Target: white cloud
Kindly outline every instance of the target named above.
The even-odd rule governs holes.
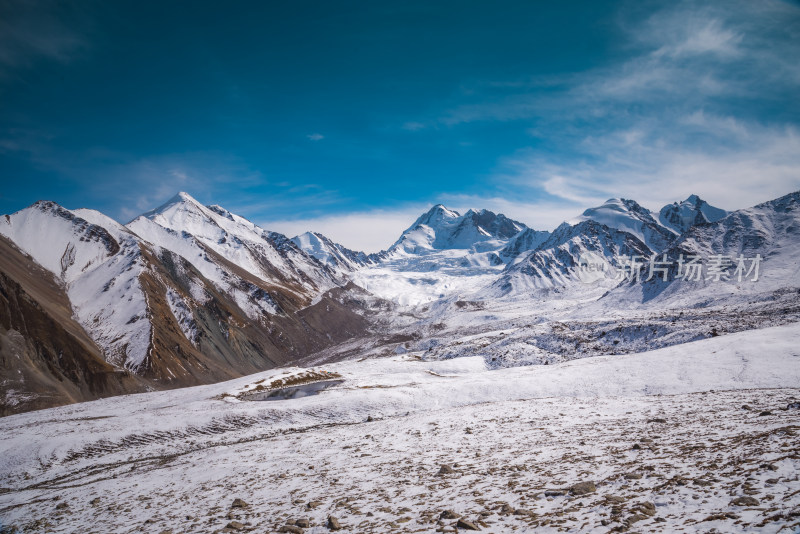
[[[339,215],[329,215],[306,219],[265,221],[257,223],[265,229],[279,232],[291,237],[309,231],[318,232],[350,249],[368,252],[376,252],[388,248],[420,215],[431,207],[422,204],[415,206],[409,206],[397,209],[362,211]]]
[[[567,127],[573,119],[619,121],[632,114],[668,113],[672,107],[683,108],[710,103],[721,106],[720,97],[768,98],[783,91],[796,90],[800,77],[800,64],[794,59],[800,55],[800,7],[778,0],[765,0],[761,2],[738,1],[722,4],[683,1],[673,3],[645,18],[624,19],[621,15],[620,30],[627,43],[617,51],[627,55],[624,59],[584,71],[556,76],[535,76],[527,79],[486,82],[482,87],[481,98],[445,111],[438,118],[439,123],[449,126],[478,121],[510,121],[535,117],[541,131],[542,123],[550,124],[556,131]],[[551,89],[542,93],[543,86]]]
[[[56,172],[79,189],[86,192],[83,196],[85,205],[75,205],[70,207],[89,207],[98,202],[110,202],[113,207],[107,214],[124,223],[145,211],[153,209],[180,191],[186,191],[199,199],[209,199],[216,203],[223,203],[231,195],[232,191],[258,187],[266,182],[261,173],[236,157],[223,153],[208,151],[165,154],[148,157],[138,157],[132,154],[95,147],[79,152],[65,149],[50,141],[50,135],[42,131],[0,129],[0,151],[13,152],[26,159],[36,168]]]
[[[481,101],[452,109],[440,115],[439,122],[452,127],[465,122],[535,119],[535,126],[528,131],[554,149],[526,148],[502,158],[490,181],[499,189],[513,189],[513,197],[548,198],[552,208],[590,206],[616,196],[632,198],[653,209],[695,193],[727,209],[740,209],[800,189],[800,146],[797,123],[792,121],[798,109],[789,96],[800,90],[800,65],[793,58],[800,56],[800,7],[779,1],[767,0],[757,3],[741,1],[723,5],[695,2],[675,2],[644,19],[622,21],[620,26],[628,40],[625,60],[554,79],[531,79],[523,83],[502,85],[504,92],[493,93],[489,83]],[[783,117],[775,112],[777,102],[791,107]],[[545,84],[555,89],[544,95],[538,89]]]
[[[180,182],[186,182],[189,178],[185,171],[178,169],[173,169],[169,171],[170,175]]]
[[[307,138],[312,141],[319,141],[325,138],[324,137],[324,136],[318,133],[315,133],[307,135]]]
[[[653,131],[634,143],[620,141],[620,136],[593,138],[585,143],[587,163],[573,160],[556,163],[539,155],[527,152],[509,159],[507,163],[511,174],[504,175],[505,179],[515,181],[519,186],[545,190],[550,195],[568,202],[579,202],[587,206],[610,197],[624,197],[634,199],[651,209],[658,209],[664,204],[685,198],[690,194],[697,194],[713,204],[726,209],[741,209],[800,189],[800,135],[793,127],[769,128],[752,124],[745,125],[731,117],[717,117],[700,114],[681,119],[697,127],[696,134],[703,136],[717,136],[723,140],[712,150],[706,145],[696,146],[656,135]]]

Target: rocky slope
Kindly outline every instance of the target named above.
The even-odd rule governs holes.
[[[633,200],[612,198],[601,206],[588,209],[580,216],[570,221],[570,224],[577,224],[583,221],[592,220],[614,229],[632,234],[648,246],[652,251],[656,252],[664,249],[674,241],[679,233],[659,223],[654,214]]]
[[[685,201],[665,206],[660,210],[658,219],[661,224],[673,230],[679,234],[686,232],[692,226],[705,223],[718,221],[727,215],[727,211],[712,206],[705,201],[701,199],[696,195],[691,195]]]
[[[279,234],[269,234],[230,213],[203,207],[184,194],[126,227],[92,210],[71,211],[51,202],[41,202],[0,220],[0,232],[9,248],[19,248],[19,253],[4,255],[7,294],[3,316],[3,358],[8,372],[2,383],[5,413],[131,391],[168,388],[207,383],[271,368],[366,332],[369,324],[365,302],[330,270]],[[32,311],[24,306],[28,291],[20,273],[30,272],[34,265],[54,296],[36,298],[36,302],[60,302],[63,313],[49,318],[74,335],[57,342],[47,338],[46,330],[24,326],[32,321]],[[104,386],[88,370],[65,375],[57,365],[43,366],[39,360],[68,353],[73,361],[92,362],[91,372],[119,378]],[[49,395],[44,384],[60,381],[69,393]],[[186,225],[180,232],[168,226]]]
[[[720,302],[733,299],[747,299],[756,294],[786,290],[800,290],[800,192],[795,192],[777,199],[749,208],[732,212],[718,221],[693,225],[669,248],[655,258],[664,262],[665,272],[661,272],[650,280],[643,280],[622,286],[605,298],[646,302],[656,305],[667,303],[682,306]],[[696,261],[695,269],[687,266],[690,261]]]
[[[5,237],[0,237],[0,369],[2,373],[2,390],[0,398],[0,415],[4,415],[57,405],[90,400],[100,397],[144,390],[143,382],[126,370],[118,368],[105,361],[101,350],[81,326],[73,319],[70,301],[63,287],[52,274],[30,259]]]
[[[492,285],[502,294],[538,289],[562,289],[582,285],[579,269],[581,260],[591,254],[599,263],[605,271],[602,282],[616,284],[614,279],[616,271],[622,268],[622,258],[634,256],[647,259],[653,252],[640,240],[634,234],[606,226],[590,219],[575,224],[564,223],[555,230],[531,252],[506,268],[500,278]]]

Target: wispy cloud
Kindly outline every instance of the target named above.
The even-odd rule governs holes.
[[[426,128],[426,125],[420,122],[410,121],[403,124],[402,127],[404,130],[411,131],[417,131]]]
[[[37,169],[55,173],[78,189],[87,192],[82,199],[89,204],[82,206],[67,206],[72,208],[87,207],[98,202],[111,204],[107,214],[125,222],[163,203],[179,191],[186,191],[202,202],[220,204],[237,213],[253,220],[259,220],[269,213],[301,212],[309,216],[323,213],[348,200],[336,190],[318,184],[269,177],[242,159],[229,153],[214,151],[197,151],[151,155],[144,157],[100,147],[93,147],[78,151],[68,150],[53,142],[53,135],[38,130],[0,129],[0,154],[10,154],[24,159]],[[39,198],[48,198],[49,193],[44,189]]]
[[[229,154],[210,151],[163,154],[143,157],[95,146],[79,152],[63,148],[52,142],[52,135],[36,130],[0,130],[0,152],[26,159],[33,167],[46,172],[54,172],[65,182],[87,192],[84,196],[85,206],[67,206],[72,208],[89,207],[95,202],[107,202],[112,199],[111,205],[116,207],[107,214],[125,222],[167,200],[177,192],[183,190],[201,199],[205,198],[221,203],[226,199],[239,198],[248,190],[266,184],[267,180],[262,174],[238,158]],[[288,183],[286,187],[276,187],[276,193],[294,186]],[[39,198],[46,199],[50,193],[43,189]]]
[[[724,27],[722,21],[712,18],[707,19],[694,17],[687,20],[682,20],[680,24],[671,23],[666,26],[667,31],[679,30],[679,34],[664,34],[660,19],[654,24],[647,25],[646,33],[641,34],[643,38],[648,40],[656,36],[655,40],[660,46],[652,55],[656,57],[664,55],[674,58],[689,57],[706,54],[710,54],[723,58],[734,58],[741,55],[740,45],[743,39],[743,34]],[[656,32],[659,28],[662,32]]]
[[[454,128],[463,123],[485,121],[536,121],[529,133],[543,142],[502,157],[492,180],[497,187],[514,186],[513,192],[583,206],[614,196],[629,196],[655,207],[691,193],[704,195],[727,208],[741,208],[800,188],[800,148],[798,134],[796,93],[800,90],[800,66],[794,58],[800,57],[800,7],[786,2],[769,0],[757,3],[743,1],[723,4],[679,2],[641,18],[620,16],[619,26],[627,40],[624,59],[582,72],[547,78],[532,78],[516,83],[484,84],[481,100],[449,109],[438,117],[439,124]],[[790,106],[785,115],[775,111],[782,105]],[[553,89],[544,93],[539,90],[543,85]]]
[[[113,198],[118,209],[110,214],[124,223],[147,210],[155,208],[179,191],[186,191],[200,200],[215,203],[223,203],[232,196],[266,181],[263,176],[240,161],[227,155],[211,153],[183,153],[157,156],[146,158],[124,158],[115,165],[101,167],[105,176],[97,176],[97,170],[89,164],[86,171],[88,176],[95,176],[95,182],[92,187],[92,195],[99,198]]]
[[[800,79],[800,65],[794,59],[800,52],[800,7],[778,0],[766,0],[758,3],[742,1],[719,4],[692,2],[678,2],[645,18],[626,19],[621,17],[620,28],[627,40],[625,59],[585,71],[545,77],[535,76],[516,81],[484,83],[479,101],[452,108],[439,117],[439,122],[452,126],[465,122],[493,120],[506,121],[528,118],[547,119],[555,116],[568,120],[578,117],[607,117],[621,107],[629,113],[638,105],[647,106],[638,113],[651,112],[650,106],[662,106],[666,104],[696,105],[721,96],[757,96],[764,98],[787,88],[795,88]],[[544,87],[557,89],[544,95],[538,90]],[[500,92],[490,92],[486,88],[501,88]]]
[[[794,127],[777,128],[743,124],[731,117],[716,117],[698,113],[675,120],[676,128],[681,122],[689,126],[689,136],[697,138],[715,138],[714,148],[707,142],[700,142],[698,146],[677,142],[655,129],[630,137],[623,133],[584,140],[582,160],[557,161],[533,152],[523,152],[506,160],[508,171],[503,178],[524,187],[543,190],[552,196],[570,202],[588,205],[612,196],[624,196],[635,199],[653,209],[693,192],[724,208],[733,209],[744,208],[800,188],[800,135]]]
[[[536,228],[547,229],[612,195],[635,198],[653,209],[694,192],[727,209],[742,208],[800,187],[800,109],[797,98],[800,83],[800,6],[778,0],[724,2],[681,1],[655,4],[628,3],[615,22],[614,50],[597,54],[599,63],[588,70],[544,75],[522,71],[516,79],[453,80],[450,94],[438,103],[426,98],[421,116],[394,119],[388,136],[370,135],[369,141],[307,130],[296,134],[286,157],[302,159],[306,151],[337,153],[324,164],[337,165],[354,161],[339,157],[343,147],[358,160],[358,169],[375,163],[376,169],[397,157],[419,157],[420,169],[430,163],[430,184],[423,184],[404,198],[418,199],[422,187],[437,201],[459,210],[484,207],[505,213]],[[95,147],[68,148],[67,131],[40,125],[38,132],[28,123],[0,130],[0,150],[86,193],[88,203],[100,198],[123,220],[151,208],[181,189],[291,234],[314,228],[354,248],[376,250],[388,246],[387,235],[396,236],[429,205],[396,205],[396,200],[344,186],[319,176],[318,167],[279,162],[280,176],[270,176],[263,159],[244,160],[232,154],[192,151],[189,143],[186,152],[144,155]],[[57,5],[37,0],[0,2],[0,78],[41,61],[70,62],[87,49],[83,27]],[[448,156],[436,143],[462,147],[459,155],[473,156],[463,178],[464,190],[454,192],[452,179],[443,187],[434,180]],[[346,206],[390,206],[384,210],[363,210],[351,215],[334,215]],[[324,186],[300,182],[310,176]],[[422,150],[413,140],[429,143]]]
[[[487,182],[494,194],[442,194],[430,199],[462,212],[469,208],[484,208],[503,213],[536,229],[548,230],[615,195],[636,199],[653,210],[694,193],[725,209],[739,209],[800,188],[800,137],[797,126],[773,114],[762,120],[761,114],[741,107],[743,99],[780,99],[781,92],[797,86],[796,68],[788,58],[800,56],[800,42],[784,32],[781,48],[774,48],[775,21],[800,23],[800,10],[782,3],[768,1],[760,4],[736,3],[736,9],[687,2],[678,3],[640,20],[619,20],[628,41],[625,59],[583,72],[504,82],[485,82],[468,95],[470,102],[446,110],[435,117],[406,122],[402,129],[456,128],[465,123],[531,121],[528,133],[541,143],[517,150],[501,158]],[[314,229],[349,247],[371,251],[384,248],[430,205],[413,205],[390,210],[377,210],[288,221],[265,221],[265,226],[293,235]],[[762,81],[772,81],[766,89]]]

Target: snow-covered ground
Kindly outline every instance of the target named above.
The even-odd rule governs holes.
[[[347,532],[453,531],[459,519],[490,532],[605,532],[630,528],[645,532],[797,532],[800,521],[799,409],[793,407],[800,396],[800,324],[741,332],[638,354],[603,356],[557,364],[489,370],[481,356],[426,362],[417,351],[382,359],[350,360],[309,370],[281,369],[215,385],[118,397],[7,417],[0,421],[0,524],[36,532],[191,532],[236,531],[275,532],[291,521],[309,519],[305,532],[327,532],[328,516],[335,516]],[[242,400],[240,394],[280,380],[283,384],[311,376],[337,376],[344,381],[309,397],[271,402]]]
[[[349,276],[355,283],[377,296],[404,306],[414,306],[439,301],[447,298],[470,294],[492,283],[503,270],[504,264],[495,265],[490,262],[490,254],[461,249],[445,249],[410,255],[399,252],[388,258],[377,266],[366,268],[353,273]]]

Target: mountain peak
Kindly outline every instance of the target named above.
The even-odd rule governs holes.
[[[166,207],[177,204],[187,204],[185,203],[201,206],[203,205],[188,193],[183,191],[180,191],[173,196],[160,207],[155,209],[157,210],[162,207]]]
[[[418,253],[423,251],[447,249],[469,249],[480,243],[491,241],[498,247],[503,246],[504,242],[527,227],[502,215],[486,210],[477,211],[472,208],[463,214],[447,208],[441,204],[437,204],[417,219],[402,235],[390,250],[400,249],[410,253]]]
[[[144,213],[136,218],[143,217],[152,219],[183,208],[181,211],[196,211],[204,214],[205,207],[190,195],[182,191],[177,193],[163,204],[154,209]]]
[[[647,211],[635,201],[619,197],[608,198],[602,205],[589,208],[584,211],[581,216],[575,219],[577,221],[583,220],[586,218],[591,218],[598,213],[609,212],[618,212],[622,213],[629,212],[635,212],[639,213]]]
[[[333,241],[319,232],[308,231],[291,239],[297,247],[329,267],[343,271],[353,271],[363,266],[376,263],[381,254],[369,255],[362,252],[351,250]]]
[[[418,219],[418,221],[429,221],[427,222],[419,222],[419,224],[428,224],[428,222],[432,222],[437,220],[452,219],[461,216],[457,211],[451,210],[442,204],[436,204]]]
[[[685,232],[691,227],[697,224],[715,222],[726,216],[728,212],[722,209],[718,208],[712,206],[695,194],[691,194],[684,202],[677,202],[664,206],[659,213],[659,222],[663,225],[681,234]]]
[[[592,220],[614,229],[630,233],[643,242],[654,251],[663,250],[676,236],[677,232],[671,227],[666,227],[658,223],[651,212],[633,200],[621,198],[613,198],[606,201],[603,205],[587,209],[579,216],[569,221],[569,224],[574,226],[584,221]]]
[[[450,210],[441,204],[436,204],[418,218],[404,233],[404,234],[414,230],[421,225],[425,225],[433,228],[447,221],[452,220],[461,216],[457,211]]]
[[[188,193],[183,191],[180,191],[169,200],[165,205],[177,204],[181,203],[201,207],[205,207],[201,203]]]
[[[54,208],[59,208],[63,207],[56,202],[48,200],[39,200],[35,202],[29,207],[39,209],[43,211],[48,210]]]

